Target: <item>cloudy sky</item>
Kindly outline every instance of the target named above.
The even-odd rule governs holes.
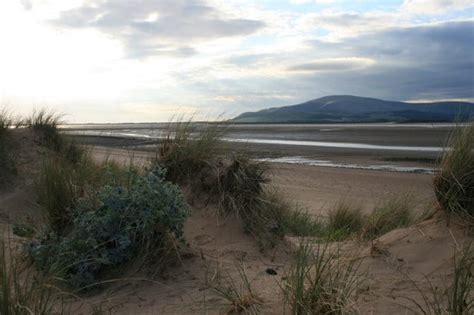
[[[474,2],[470,0],[0,0],[0,106],[7,106],[20,114],[34,107],[48,107],[68,115],[67,120],[75,122],[165,121],[180,113],[193,114],[198,117],[232,116],[241,112],[275,106],[292,104],[332,94],[349,94],[393,100],[474,100]]]

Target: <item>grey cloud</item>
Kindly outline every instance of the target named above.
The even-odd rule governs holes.
[[[129,56],[142,57],[158,54],[163,50],[163,46],[168,46],[165,50],[171,52],[176,51],[176,56],[187,56],[195,50],[182,50],[183,46],[189,47],[192,43],[212,39],[250,34],[264,27],[264,23],[256,20],[229,18],[201,0],[188,1],[184,0],[107,0],[105,1],[96,1],[78,8],[62,12],[58,20],[53,21],[55,25],[72,28],[94,28],[114,37],[121,39],[124,43]]]
[[[388,100],[441,99],[463,98],[474,99],[474,27],[474,21],[450,22],[440,24],[387,29],[376,32],[347,39],[341,42],[328,42],[316,40],[307,43],[312,47],[309,51],[302,53],[240,55],[229,58],[225,62],[238,65],[242,68],[270,64],[290,65],[286,76],[251,77],[235,80],[210,79],[206,74],[206,69],[190,78],[183,78],[183,82],[188,82],[187,87],[198,93],[210,95],[245,95],[237,104],[230,105],[233,110],[238,106],[243,110],[254,110],[268,107],[292,104],[332,94],[348,94],[375,97]],[[366,58],[375,61],[370,67],[346,68],[340,64],[331,64],[330,59],[343,59],[350,57]],[[321,69],[334,69],[335,66],[340,71],[321,71]],[[282,94],[288,95],[288,98],[270,97]],[[269,97],[262,100],[262,92]],[[322,60],[318,63],[314,64],[314,60]],[[295,59],[301,63],[295,65]]]
[[[320,41],[312,42],[314,55],[329,55],[338,57],[353,56],[373,59],[378,62],[367,69],[326,75],[323,81],[320,75],[315,73],[312,80],[329,87],[333,94],[349,89],[353,92],[372,96],[395,99],[438,98],[474,98],[474,21],[459,21],[430,25],[401,28],[394,28],[352,38],[339,43],[324,43],[322,46]]]
[[[291,66],[286,69],[289,71],[318,72],[346,71],[351,70],[357,69],[368,65],[371,63],[367,60],[355,59],[348,58],[348,59],[319,60],[307,63],[299,64]]]

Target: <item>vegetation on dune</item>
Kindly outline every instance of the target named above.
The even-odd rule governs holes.
[[[365,219],[362,214],[360,207],[349,204],[347,201],[340,201],[330,210],[328,214],[327,233],[329,238],[335,240],[339,240],[344,239],[360,232],[365,222]]]
[[[413,204],[411,198],[408,196],[396,196],[386,200],[380,205],[376,207],[367,219],[366,223],[362,230],[362,238],[372,240],[395,229],[408,226],[413,222],[413,217],[412,212]]]
[[[443,315],[447,314],[458,315],[465,315],[474,313],[474,250],[471,243],[464,246],[453,258],[454,271],[452,281],[449,283],[444,280],[444,285],[436,285],[427,279],[428,290],[424,289],[414,281],[412,281],[415,287],[422,298],[421,303],[411,297],[402,297],[411,302],[413,307],[409,307],[414,313],[418,313],[426,315]]]
[[[56,151],[62,151],[64,144],[64,138],[59,134],[57,130],[58,126],[61,122],[61,115],[56,114],[55,112],[44,109],[35,110],[32,115],[23,120],[22,125],[33,130],[37,136],[40,144],[48,147]]]
[[[11,180],[16,171],[15,159],[14,154],[14,147],[11,139],[10,128],[13,123],[11,116],[5,109],[0,111],[0,187]]]
[[[159,144],[153,164],[158,164],[162,167],[167,169],[167,179],[176,182],[194,181],[196,177],[204,170],[215,165],[221,154],[223,146],[221,139],[225,132],[225,126],[218,123],[213,124],[195,123],[192,120],[184,121],[179,120],[170,124],[168,132],[164,139]]]
[[[451,135],[447,143],[447,147],[439,163],[439,170],[434,179],[434,189],[439,203],[449,216],[453,214],[462,218],[470,225],[474,225],[474,123],[464,127],[458,126]]]
[[[134,260],[139,256],[143,264],[153,261],[153,268],[157,271],[165,266],[166,259],[169,259],[176,249],[175,241],[182,237],[184,223],[188,215],[188,211],[181,193],[178,187],[163,180],[164,172],[158,169],[143,175],[133,173],[129,187],[111,183],[102,187],[98,192],[88,198],[80,198],[70,212],[72,223],[69,231],[62,236],[55,233],[47,233],[31,244],[29,250],[35,264],[43,270],[51,270],[57,273],[73,287],[82,287],[97,283],[104,271]]]
[[[167,169],[167,179],[179,183],[190,184],[195,194],[205,196],[218,206],[218,215],[236,215],[242,219],[245,231],[254,236],[262,249],[272,247],[288,232],[295,234],[305,233],[315,233],[308,230],[315,229],[315,225],[304,212],[300,211],[266,185],[269,181],[268,173],[270,168],[267,163],[256,161],[243,154],[234,154],[223,145],[222,139],[226,130],[225,125],[217,123],[205,125],[179,121],[173,124],[170,131],[164,140],[159,145],[155,159],[152,161],[152,165],[158,165]]]
[[[3,240],[0,244],[0,314],[9,315],[49,314],[62,314],[67,312],[63,303],[64,296],[54,285],[54,279],[46,275],[38,274],[23,265],[20,260],[12,256],[12,253],[8,251]]]
[[[248,208],[252,208],[264,192],[264,185],[270,181],[267,175],[269,168],[267,163],[255,161],[244,155],[233,155],[228,162],[220,167],[215,168],[215,175],[208,187],[203,187],[213,195],[217,196],[217,201],[222,211],[238,214]]]
[[[331,250],[327,243],[314,245],[308,242],[302,242],[296,250],[293,264],[285,276],[282,287],[286,301],[290,310],[291,314],[343,314],[352,313],[357,290],[361,284],[361,278],[358,271],[359,265],[352,260],[345,260],[339,256],[337,250]]]
[[[229,305],[226,314],[259,314],[263,304],[263,299],[259,297],[252,287],[250,280],[248,278],[243,265],[238,265],[237,269],[240,279],[233,279],[229,274],[223,283],[219,278],[217,284],[210,283],[211,287],[217,295],[223,298]]]

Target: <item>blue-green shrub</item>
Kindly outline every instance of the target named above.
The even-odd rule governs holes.
[[[83,287],[96,283],[99,279],[102,272],[140,257],[142,263],[151,258],[157,265],[175,246],[174,241],[182,238],[184,222],[189,214],[181,192],[177,186],[163,180],[163,173],[160,169],[143,176],[134,174],[129,187],[125,188],[117,185],[104,186],[97,194],[96,198],[81,199],[73,211],[73,227],[69,233],[63,237],[51,233],[30,246],[30,253],[38,268],[59,271],[61,277],[74,287]]]

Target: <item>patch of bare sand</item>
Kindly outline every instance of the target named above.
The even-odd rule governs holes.
[[[409,195],[413,197],[415,204],[422,204],[434,200],[434,193],[432,187],[432,176],[424,174],[404,173],[351,169],[333,168],[298,165],[274,164],[272,182],[289,198],[295,201],[314,215],[319,215],[339,201],[344,200],[360,205],[365,212],[370,212],[375,205],[390,197],[402,195]]]
[[[203,209],[194,212],[185,225],[185,237],[187,244],[187,248],[182,255],[180,263],[155,280],[150,279],[146,274],[133,274],[132,278],[144,280],[121,280],[118,284],[110,286],[105,292],[86,300],[84,304],[79,303],[76,307],[78,313],[87,314],[92,304],[101,302],[103,310],[110,310],[115,314],[195,314],[221,314],[229,310],[229,304],[214,292],[210,285],[218,285],[219,281],[223,287],[227,286],[227,281],[232,278],[239,287],[241,282],[238,271],[238,265],[242,266],[255,291],[265,304],[261,309],[262,314],[273,314],[280,313],[282,306],[282,298],[279,287],[284,268],[288,260],[287,248],[283,245],[265,254],[261,253],[254,239],[243,232],[241,223],[238,219],[230,218],[218,222],[213,212],[208,209]],[[266,271],[267,267],[277,271],[278,275],[269,275]]]
[[[473,239],[464,228],[454,223],[447,227],[445,219],[439,216],[407,228],[396,229],[371,242],[357,241],[349,241],[331,244],[331,248],[340,250],[343,257],[360,262],[359,272],[362,276],[363,284],[360,289],[356,305],[361,314],[402,314],[411,313],[408,309],[419,311],[413,303],[407,299],[412,299],[424,306],[424,300],[417,286],[430,298],[429,283],[441,289],[452,283],[454,268],[453,261],[456,251],[458,255],[463,246],[470,243]],[[287,237],[287,241],[293,249],[301,242],[301,238]]]

